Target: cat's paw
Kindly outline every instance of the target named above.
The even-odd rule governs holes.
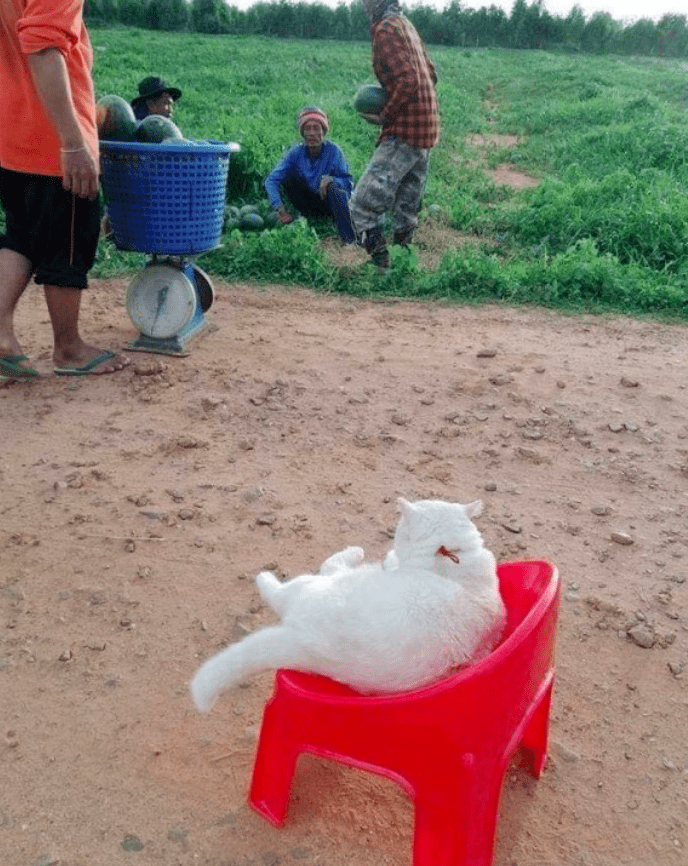
[[[360,547],[351,546],[330,556],[321,566],[320,571],[320,575],[331,575],[343,570],[358,567],[364,562],[364,550]]]
[[[256,576],[255,581],[258,590],[263,599],[269,604],[275,593],[279,591],[281,584],[277,577],[271,572],[267,571],[263,571]]]
[[[393,570],[399,567],[399,559],[397,554],[395,550],[391,549],[387,554],[383,562],[383,570]]]
[[[343,562],[346,567],[352,568],[360,566],[364,562],[365,556],[363,548],[356,546],[352,546],[346,548],[341,554]]]

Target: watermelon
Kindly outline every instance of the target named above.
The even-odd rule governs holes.
[[[170,119],[160,115],[152,114],[143,119],[138,125],[135,132],[135,137],[139,142],[150,143],[161,143],[166,139],[179,140],[183,139],[183,135],[177,126]]]
[[[261,216],[255,212],[249,211],[241,214],[240,224],[242,229],[259,230],[264,228],[264,222]]]
[[[137,123],[133,110],[127,101],[116,95],[105,95],[96,103],[96,115],[99,138],[104,140],[123,141],[133,141]]]
[[[357,92],[354,98],[353,105],[354,109],[359,113],[364,113],[379,114],[383,109],[387,101],[388,96],[386,91],[380,85],[363,85]]]

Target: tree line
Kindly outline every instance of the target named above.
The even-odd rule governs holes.
[[[541,0],[529,4],[524,0],[515,0],[510,14],[493,5],[475,10],[461,8],[460,0],[453,0],[442,9],[422,5],[405,10],[426,43],[467,48],[559,49],[601,54],[610,53],[680,58],[688,56],[688,23],[685,15],[666,14],[656,23],[649,19],[641,19],[625,26],[606,12],[597,12],[587,19],[579,6],[574,5],[566,17],[552,15],[544,9]],[[156,30],[196,32],[210,34],[259,35],[286,38],[329,38],[340,41],[359,41],[368,39],[369,20],[359,0],[331,7],[321,3],[290,2],[283,0],[256,3],[244,11],[221,0],[85,0],[85,17],[90,26],[132,26]]]

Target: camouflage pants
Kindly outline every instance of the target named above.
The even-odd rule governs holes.
[[[355,188],[350,203],[350,210],[356,232],[358,236],[380,225],[384,212],[393,211],[393,231],[400,234],[415,230],[418,223],[417,215],[427,176],[430,150],[426,148],[415,148],[397,139],[383,139],[377,147],[370,162]]]

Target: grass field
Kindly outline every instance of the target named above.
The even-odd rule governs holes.
[[[443,135],[435,151],[421,215],[474,235],[479,243],[448,250],[434,271],[421,268],[415,255],[396,249],[392,274],[344,278],[325,260],[317,243],[324,226],[297,226],[293,231],[233,232],[224,236],[222,248],[203,256],[203,267],[223,278],[293,283],[352,293],[537,304],[566,309],[606,310],[688,319],[688,76],[681,62],[496,50],[470,51],[429,46],[438,70]],[[375,130],[356,117],[350,103],[359,84],[372,81],[369,44],[162,33],[124,29],[92,30],[97,96],[113,92],[131,99],[142,76],[157,73],[184,90],[174,119],[188,138],[238,141],[243,149],[232,161],[228,198],[233,203],[260,202],[263,178],[288,146],[296,140],[294,117],[301,106],[316,102],[330,114],[333,138],[343,148],[357,178],[374,148]],[[518,135],[520,144],[492,153],[492,162],[509,161],[542,180],[538,187],[517,192],[494,184],[472,157],[467,136],[489,132]],[[112,274],[140,265],[140,258],[120,253],[103,243],[94,276]]]

